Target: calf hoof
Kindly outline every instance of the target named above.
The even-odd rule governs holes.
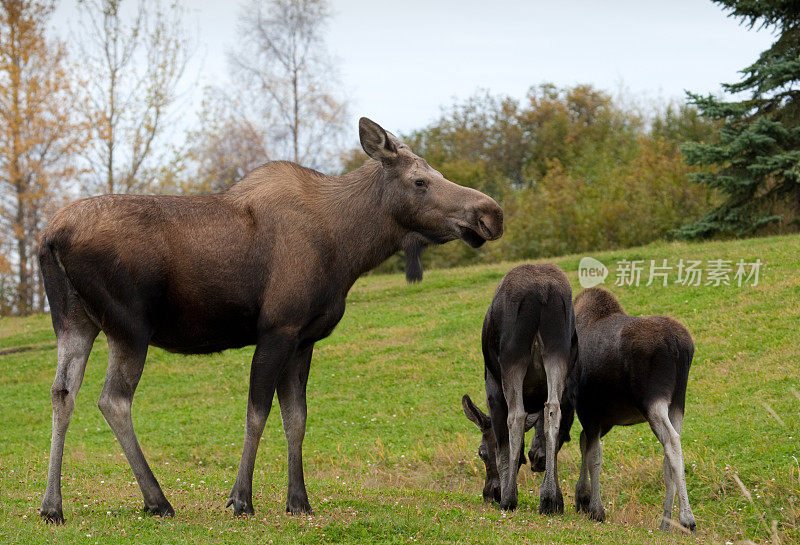
[[[485,503],[490,503],[494,502],[499,504],[501,500],[501,492],[499,486],[493,486],[489,485],[484,487],[482,494],[483,499]]]
[[[247,501],[231,496],[226,505],[226,508],[233,506],[233,512],[235,517],[252,516],[256,513],[255,512],[251,501]]]
[[[693,534],[697,535],[696,522],[694,516],[690,514],[685,520],[680,521],[682,526]]]
[[[556,493],[554,494],[541,495],[540,498],[539,513],[543,515],[558,514],[563,514],[564,508],[563,497],[560,489],[556,489]]]
[[[501,511],[514,511],[517,507],[517,498],[512,498],[514,499],[501,500],[499,504]]]
[[[144,509],[144,513],[148,515],[153,515],[163,517],[175,517],[175,512],[173,508],[169,502],[165,501],[165,503],[159,505],[153,506],[149,506],[145,505]]]
[[[47,524],[62,525],[65,521],[62,510],[61,508],[51,507],[47,507],[43,505],[40,510],[40,515]]]
[[[672,519],[662,518],[662,521],[659,526],[659,530],[667,532],[674,529],[688,533],[697,534],[696,526],[696,522],[693,516],[679,522]]]
[[[313,511],[308,500],[307,496],[303,495],[304,496],[289,496],[287,499],[286,512],[292,515],[312,515]]]
[[[589,508],[588,513],[590,518],[598,522],[604,522],[605,518],[605,512],[603,506],[598,506],[600,507]]]
[[[590,510],[590,497],[588,496],[576,495],[575,500],[575,506],[577,512],[583,512],[588,513]]]

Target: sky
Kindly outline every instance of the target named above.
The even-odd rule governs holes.
[[[480,90],[522,98],[531,86],[547,82],[563,86],[586,83],[640,100],[664,101],[684,98],[684,90],[705,93],[721,93],[720,83],[738,80],[738,71],[749,64],[776,39],[768,30],[748,30],[708,0],[535,0],[406,0],[402,1],[331,0],[333,15],[326,32],[328,49],[336,59],[343,89],[350,102],[355,140],[357,117],[368,116],[393,132],[407,132],[435,121],[445,107]],[[224,82],[228,76],[226,53],[240,38],[237,34],[237,17],[242,3],[234,0],[184,0],[198,34],[199,47],[184,83],[183,118],[186,124],[198,105],[203,85]],[[53,19],[58,31],[66,29],[75,18],[74,0],[63,0]]]

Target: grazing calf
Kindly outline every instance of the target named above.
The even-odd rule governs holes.
[[[486,465],[487,477],[483,494],[485,500],[498,499],[502,510],[513,510],[517,504],[517,473],[524,460],[523,448],[524,432],[535,424],[535,415],[543,410],[543,434],[546,439],[545,476],[541,487],[539,512],[544,514],[563,512],[563,501],[557,478],[557,440],[564,440],[558,429],[563,417],[561,407],[565,381],[577,357],[577,341],[570,285],[564,273],[557,266],[547,264],[517,266],[504,277],[498,287],[483,324],[482,343],[485,365],[485,382],[489,415],[484,415],[466,395],[462,401],[465,414],[482,429],[483,438],[479,452]],[[565,407],[565,411],[571,414],[573,409]]]
[[[600,473],[602,461],[602,448],[600,440],[613,426],[647,422],[665,449],[663,468],[666,491],[661,529],[668,530],[673,526],[672,511],[676,490],[679,498],[679,524],[688,530],[695,531],[696,523],[688,501],[680,436],[684,412],[686,387],[694,349],[690,334],[683,326],[672,318],[657,316],[633,317],[626,314],[612,293],[601,288],[583,290],[576,298],[574,304],[579,342],[579,363],[568,380],[568,391],[583,428],[580,439],[582,461],[579,479],[576,488],[576,508],[589,514],[595,520],[602,521],[605,517],[600,490]],[[541,450],[542,446],[536,438],[532,451]]]
[[[466,417],[476,425],[481,431],[481,442],[477,453],[485,465],[486,474],[483,492],[483,498],[485,502],[500,502],[500,485],[496,454],[496,442],[490,417],[475,405],[469,396],[465,394],[462,399],[462,407]],[[524,432],[529,431],[532,427],[537,426],[537,433],[543,433],[543,428],[540,423],[542,412],[534,414],[528,414],[525,421]],[[532,471],[545,471],[544,448],[541,452],[542,457],[535,460],[531,457]],[[524,436],[517,467],[517,472],[527,461],[524,455]],[[562,414],[573,414],[574,411],[564,409],[562,404]]]

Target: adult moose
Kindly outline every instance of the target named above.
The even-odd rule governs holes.
[[[612,293],[600,286],[581,291],[574,301],[580,355],[578,364],[568,379],[568,391],[583,428],[580,439],[582,462],[575,495],[576,509],[588,513],[594,520],[603,521],[605,516],[600,489],[600,475],[602,463],[602,445],[600,439],[616,425],[629,425],[647,422],[664,448],[663,475],[666,491],[660,529],[668,530],[677,525],[687,530],[696,531],[696,522],[688,500],[680,435],[683,423],[687,382],[694,351],[693,341],[685,327],[672,318],[661,316],[628,316]],[[679,500],[678,522],[673,521],[672,514],[676,492]],[[543,445],[537,434],[532,449],[535,454],[541,452]]]
[[[57,338],[58,364],[52,389],[53,425],[47,486],[40,513],[48,522],[63,523],[60,475],[65,435],[93,340],[102,329],[109,343],[108,371],[98,405],[117,438],[141,488],[146,512],[162,515],[175,514],[143,456],[132,426],[131,403],[150,345],[181,353],[208,353],[255,344],[250,376],[243,454],[229,501],[236,515],[253,514],[252,480],[258,444],[277,388],[288,447],[288,488],[286,508],[289,513],[310,513],[303,473],[302,448],[306,419],[306,386],[314,343],[330,334],[344,313],[346,295],[356,279],[402,248],[407,256],[407,278],[421,279],[420,251],[426,246],[461,238],[475,248],[502,235],[502,210],[494,200],[475,190],[452,183],[377,124],[363,117],[359,123],[360,142],[371,159],[359,169],[336,178],[286,162],[271,162],[256,169],[224,193],[206,196],[143,196],[109,195],[78,201],[57,212],[43,234],[39,256]]]
[[[514,510],[517,505],[517,474],[524,457],[522,450],[525,431],[535,424],[537,413],[543,412],[541,428],[546,441],[545,476],[541,486],[539,512],[543,514],[563,512],[563,499],[557,477],[557,454],[562,440],[562,403],[566,401],[564,390],[566,379],[577,359],[578,343],[576,334],[570,284],[564,272],[552,264],[536,265],[531,264],[514,267],[501,281],[485,317],[482,334],[485,384],[489,415],[484,415],[465,394],[462,400],[465,415],[482,430],[482,440],[479,452],[486,465],[487,476],[483,494],[485,501],[497,500],[503,510]],[[572,415],[571,405],[563,408],[566,414]]]

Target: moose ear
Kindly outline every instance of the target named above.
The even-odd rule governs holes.
[[[466,417],[482,430],[489,424],[489,417],[480,410],[472,401],[469,395],[465,394],[462,398],[462,407]]]
[[[359,136],[362,147],[369,157],[380,161],[391,160],[397,156],[397,148],[391,136],[380,125],[365,117],[359,119]]]

